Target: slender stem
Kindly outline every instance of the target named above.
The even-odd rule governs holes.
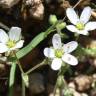
[[[61,31],[57,26],[56,29],[59,35],[61,32]]]
[[[16,66],[16,63],[14,61],[11,66],[10,74],[9,83],[9,92],[8,96],[13,96],[13,87],[15,79]]]
[[[72,7],[75,8],[84,0],[80,0]],[[66,16],[61,20],[64,21],[65,20],[67,16]]]
[[[17,60],[17,63],[19,67],[21,72],[24,74],[24,72],[21,65],[19,60],[17,56],[16,55],[15,51],[13,51],[14,54]]]
[[[26,96],[26,93],[25,90],[26,92],[25,88],[25,84],[23,80],[23,77],[22,79],[22,96]]]
[[[57,77],[56,83],[53,91],[53,96],[55,96],[56,92],[57,86],[58,77]],[[59,77],[59,75],[61,71],[61,68],[58,73],[58,75]]]
[[[84,0],[79,0],[74,6],[73,8],[75,8]]]
[[[75,33],[76,41],[78,41],[80,34]]]
[[[46,60],[44,59],[43,61],[32,68],[30,69],[26,72],[23,74],[28,74],[35,70],[36,69],[44,65],[45,63],[46,65]]]

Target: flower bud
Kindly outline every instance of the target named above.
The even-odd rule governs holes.
[[[62,75],[58,77],[57,81],[57,85],[58,87],[62,87],[62,86],[64,83],[63,79],[64,79]]]
[[[64,22],[57,24],[57,28],[59,28],[61,30],[65,28],[66,27],[66,23]]]
[[[28,75],[26,75],[22,74],[22,78],[24,83],[26,86],[27,88],[29,85],[29,79]]]
[[[50,15],[49,20],[50,24],[52,25],[56,23],[57,22],[57,18],[56,15]]]

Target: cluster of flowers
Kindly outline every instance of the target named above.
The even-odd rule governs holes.
[[[51,67],[53,70],[59,70],[64,63],[64,62],[69,64],[72,65],[77,65],[78,63],[78,59],[77,61],[76,57],[72,56],[70,53],[76,49],[78,45],[79,44],[75,41],[72,41],[66,44],[62,44],[60,35],[59,34],[55,34],[52,39],[52,41],[53,47],[49,48],[45,48],[44,51],[44,55],[49,58],[52,62]],[[92,10],[90,7],[85,7],[82,13],[81,14],[80,19],[79,17],[76,13],[74,9],[73,8],[69,8],[66,10],[66,14],[68,18],[73,25],[67,25],[66,27],[69,31],[79,33],[77,34],[88,35],[88,31],[90,31],[96,29],[96,22],[90,21],[92,22],[88,22],[90,18]],[[4,30],[0,29],[0,53],[3,53],[8,51],[10,52],[11,50],[15,50],[22,47],[24,42],[24,40],[21,40],[21,28],[17,27],[12,27],[9,32],[7,36],[7,34]]]
[[[78,63],[78,62],[77,58],[71,55],[70,53],[76,49],[78,45],[79,44],[75,41],[72,41],[66,44],[62,44],[61,42],[61,38],[59,34],[55,34],[52,39],[52,41],[53,47],[49,48],[45,48],[44,51],[44,55],[52,61],[51,68],[54,70],[59,70],[64,63],[66,63],[72,65],[77,65]],[[96,29],[96,22],[92,21],[88,22],[90,18],[92,10],[90,7],[85,7],[82,13],[81,14],[80,19],[79,17],[76,13],[74,9],[73,8],[69,8],[66,10],[66,14],[68,18],[73,25],[67,25],[66,27],[69,31],[74,32],[77,34],[88,35],[88,31],[90,31]]]

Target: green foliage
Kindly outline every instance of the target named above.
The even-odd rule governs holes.
[[[16,54],[19,59],[26,55],[27,54],[34,48],[44,39],[45,39],[46,35],[45,34],[47,33],[43,32],[41,33],[34,38],[29,44],[18,52]]]
[[[7,96],[13,96],[13,87],[15,78],[16,66],[17,65],[14,61],[11,66],[10,74],[9,83],[9,95]]]
[[[63,92],[64,96],[73,96],[73,92],[67,87],[66,86],[63,90]]]
[[[76,51],[74,52],[75,54],[78,58],[79,59],[80,59],[84,56],[91,56],[96,57],[96,48],[85,48],[80,45],[79,45]]]

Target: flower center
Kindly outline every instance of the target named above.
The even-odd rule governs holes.
[[[8,49],[9,48],[10,48],[14,47],[16,43],[14,41],[10,40],[7,42]]]
[[[61,58],[64,53],[65,52],[61,49],[56,49],[55,52],[55,56],[59,58]]]
[[[82,22],[78,22],[76,25],[76,28],[79,30],[83,30],[85,26],[84,25]]]

